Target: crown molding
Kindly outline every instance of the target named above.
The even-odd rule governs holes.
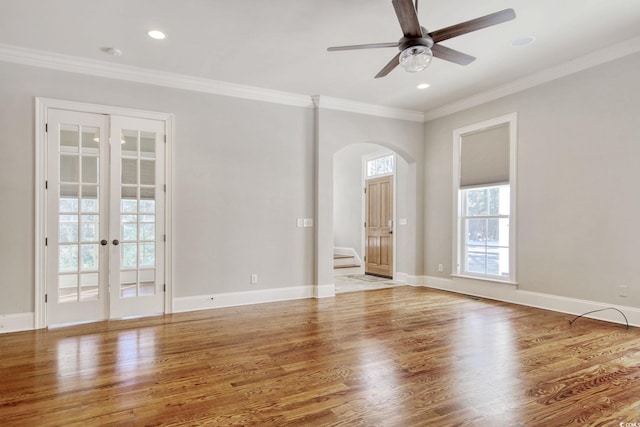
[[[119,64],[9,45],[0,44],[0,61],[15,63],[67,72],[128,81],[185,90],[274,103],[309,108],[316,106],[324,108],[389,118],[423,122],[423,112],[398,109],[337,98],[311,96],[244,85],[209,79]]]
[[[424,122],[424,116],[423,112],[417,111],[400,109],[373,104],[364,103],[346,99],[330,97],[322,95],[317,95],[312,97],[314,104],[317,108],[321,108],[358,113],[368,115],[409,121]]]
[[[108,62],[37,50],[4,44],[0,44],[0,61],[15,63],[68,72],[154,85],[186,90],[254,100],[309,108],[314,107],[310,96],[298,94],[196,77],[119,64],[113,64]]]
[[[507,96],[539,85],[569,75],[606,63],[640,51],[640,37],[635,37],[608,47],[574,59],[561,64],[541,71],[525,77],[466,98],[425,112],[424,117],[425,122],[439,118]]]
[[[425,112],[401,109],[326,96],[311,96],[221,81],[118,64],[9,45],[0,43],[0,61],[15,63],[62,71],[160,86],[198,92],[308,108],[315,107],[356,113],[374,116],[418,122],[426,122],[492,101],[536,86],[640,51],[640,37],[635,37],[589,54],[497,87]]]

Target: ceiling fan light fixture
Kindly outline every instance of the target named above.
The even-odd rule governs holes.
[[[418,72],[426,69],[429,65],[433,57],[433,53],[429,47],[421,45],[417,45],[408,47],[401,52],[399,59],[399,63],[407,72]]]

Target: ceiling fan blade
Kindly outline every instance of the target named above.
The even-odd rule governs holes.
[[[423,37],[422,31],[413,2],[410,0],[392,0],[393,5],[402,30],[405,37],[410,38],[414,38]]]
[[[395,67],[399,65],[399,59],[401,52],[397,52],[399,53],[393,57],[376,75],[375,78],[380,78],[385,76],[391,72]]]
[[[329,51],[354,50],[363,49],[377,48],[398,47],[399,43],[397,42],[389,42],[387,43],[378,43],[364,44],[356,45],[336,46],[327,48],[328,52]]]
[[[434,57],[461,65],[467,65],[474,61],[476,58],[472,56],[466,54],[439,44],[434,44],[431,49]]]
[[[515,13],[513,9],[507,9],[471,20],[428,33],[433,40],[436,43],[455,37],[471,32],[512,20],[516,17]]]

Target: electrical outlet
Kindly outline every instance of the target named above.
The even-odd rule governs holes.
[[[628,295],[628,286],[622,285],[618,287],[618,296],[623,297],[627,297]]]
[[[443,264],[438,264],[438,270],[439,272],[443,272]]]
[[[254,273],[255,274],[251,274],[250,280],[251,284],[257,284],[258,282],[258,275]]]

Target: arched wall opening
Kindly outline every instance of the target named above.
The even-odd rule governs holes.
[[[315,267],[316,297],[335,296],[335,288],[333,280],[334,214],[334,155],[342,149],[353,144],[365,143],[378,145],[392,151],[406,163],[406,204],[405,208],[406,228],[404,234],[407,240],[402,243],[404,255],[401,262],[396,263],[396,279],[401,280],[408,276],[417,276],[422,274],[423,265],[422,254],[423,241],[422,236],[423,226],[422,222],[423,202],[422,192],[423,184],[423,124],[419,122],[379,117],[330,109],[321,107],[322,103],[317,103],[315,111],[316,136],[315,159],[315,183],[316,191],[315,216],[316,220],[315,229]]]
[[[408,163],[401,155],[379,144],[366,142],[351,144],[340,149],[334,154],[333,165],[333,209],[334,253],[352,256],[348,261],[359,265],[360,269],[334,269],[334,276],[346,274],[344,271],[352,273],[356,270],[364,274],[364,260],[366,239],[365,232],[366,195],[363,190],[366,184],[366,161],[375,158],[387,155],[393,155],[394,160],[393,169],[393,190],[392,211],[393,223],[391,229],[392,251],[392,277],[396,271],[406,271],[406,261],[407,253],[406,246],[408,230],[407,207],[410,202],[407,191],[408,183]]]

